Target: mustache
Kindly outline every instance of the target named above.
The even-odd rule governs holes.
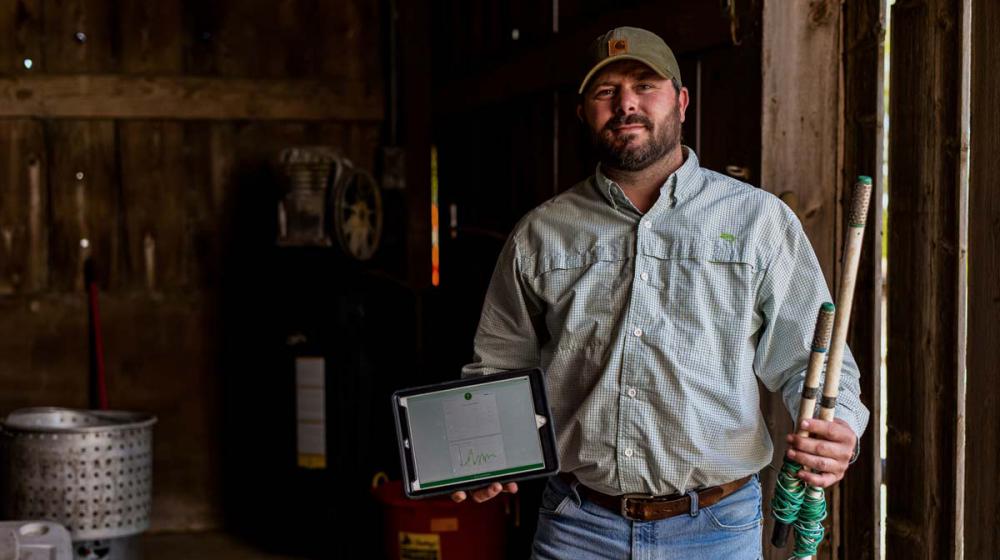
[[[636,114],[632,114],[630,115],[623,115],[614,117],[607,122],[604,129],[610,131],[618,127],[637,124],[643,124],[647,129],[652,129],[653,125],[652,121],[647,116]]]

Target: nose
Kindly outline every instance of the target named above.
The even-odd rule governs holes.
[[[638,97],[630,88],[622,87],[618,89],[618,94],[616,97],[616,103],[614,109],[617,114],[628,114],[636,112],[638,109]]]

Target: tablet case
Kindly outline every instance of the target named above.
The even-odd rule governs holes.
[[[441,383],[404,389],[394,392],[391,398],[403,476],[403,488],[408,498],[417,499],[453,493],[455,491],[486,487],[494,482],[503,483],[551,476],[559,471],[558,454],[556,450],[554,427],[545,389],[543,372],[536,367],[456,380]],[[527,376],[530,381],[536,417],[545,465],[544,469],[536,471],[517,473],[440,487],[415,490],[411,485],[416,478],[410,439],[409,428],[400,398],[464,387],[471,387],[503,380]]]

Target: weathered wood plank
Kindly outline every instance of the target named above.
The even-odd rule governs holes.
[[[840,102],[842,93],[840,81],[841,53],[841,9],[839,0],[827,0],[805,3],[764,0],[762,62],[763,68],[761,166],[761,187],[784,199],[798,216],[812,244],[832,292],[835,271],[840,173],[841,123]],[[778,394],[768,394],[763,400],[769,430],[777,443],[772,465],[779,469],[783,459],[783,435],[791,432],[794,426]],[[817,558],[832,557],[831,544],[840,539],[836,518],[840,514],[834,490],[826,492],[833,509],[826,523],[828,532]],[[765,559],[786,558],[787,552],[775,549],[767,542],[765,546]],[[767,489],[765,499],[769,501],[773,491],[773,474],[769,470],[762,479]],[[764,531],[768,541],[773,521],[768,514]]]
[[[211,40],[217,43],[215,50],[217,68],[221,76],[247,78],[272,78],[285,75],[281,67],[284,57],[284,49],[279,38],[279,2],[245,2],[238,0],[218,0],[214,3],[219,6],[218,30]]]
[[[188,217],[188,244],[191,250],[193,286],[199,291],[214,294],[220,283],[224,268],[224,261],[230,228],[233,176],[232,127],[230,123],[195,121],[184,124],[184,146],[183,155],[188,179],[182,190]]]
[[[883,413],[880,407],[881,384],[882,242],[881,224],[883,119],[884,39],[887,0],[859,0],[844,3],[844,170],[840,186],[842,210],[836,238],[844,238],[844,221],[856,175],[863,174],[873,176],[872,204],[866,227],[859,267],[848,341],[861,373],[862,401],[871,412],[871,419],[858,456],[841,485],[842,530],[840,534],[842,558],[878,560],[881,556],[881,445],[880,418]]]
[[[111,0],[44,0],[42,13],[43,21],[43,58],[36,67],[38,72],[61,73],[88,73],[113,72],[119,69],[115,46],[117,42],[115,20],[117,14]]]
[[[115,129],[113,121],[51,121],[46,124],[48,150],[51,220],[48,224],[49,234],[51,289],[55,291],[84,293],[83,267],[86,257],[94,258],[99,285],[103,289],[118,285],[118,274],[121,263],[118,214],[118,182]]]
[[[48,246],[49,232],[47,227],[48,191],[46,184],[48,174],[44,134],[41,123],[33,120],[19,119],[15,120],[0,120],[0,205],[0,295],[6,295],[37,292],[46,288],[48,284]]]
[[[358,69],[360,61],[357,56],[359,47],[357,43],[362,23],[352,18],[352,2],[320,2],[316,8],[316,21],[323,28],[309,37],[312,48],[316,50],[315,55],[318,76],[332,80],[351,80],[364,74]],[[373,83],[378,83],[382,76],[371,75],[367,78]]]
[[[282,0],[274,2],[243,2],[236,0],[216,0],[190,7],[195,20],[200,43],[196,48],[213,60],[212,68],[222,76],[245,78],[322,78],[339,81],[357,82],[376,89],[382,80],[380,36],[380,3],[357,0],[334,2],[314,0]]]
[[[355,37],[353,56],[338,57],[339,61],[355,59],[360,63],[355,73],[349,74],[349,82],[359,82],[365,86],[364,95],[372,95],[381,96],[382,84],[385,80],[386,72],[383,66],[383,59],[381,42],[383,33],[382,23],[385,17],[382,13],[383,2],[373,2],[366,0],[352,0],[354,8],[352,13],[354,25]],[[321,51],[320,56],[329,56],[329,52]]]
[[[958,432],[960,324],[960,261],[961,69],[961,0],[898,1],[892,8],[890,113],[892,121],[889,151],[890,190],[888,248],[891,265],[888,271],[887,407],[887,550],[896,558],[955,558],[958,545],[955,527],[957,488],[955,472]]]
[[[1000,469],[1000,393],[996,380],[997,367],[1000,362],[1000,332],[997,321],[1000,313],[1000,200],[996,183],[1000,173],[1000,162],[995,156],[1000,150],[1000,119],[996,110],[1000,105],[1000,78],[996,71],[1000,61],[1000,45],[996,40],[996,30],[1000,28],[1000,4],[991,0],[973,0],[971,38],[971,139],[972,153],[970,171],[968,230],[968,368],[966,441],[965,553],[966,558],[988,558],[1000,551],[1000,540],[996,520],[1000,518],[1000,483],[996,474]]]
[[[118,17],[120,44],[121,72],[132,73],[150,75],[173,75],[182,72],[184,56],[182,26],[182,7],[178,0],[157,2],[124,2],[119,4],[120,10]]]
[[[15,0],[0,3],[0,53],[4,53],[0,60],[0,74],[16,74],[40,71],[34,64],[40,64],[42,55],[42,30],[41,10],[42,0]],[[30,68],[25,63],[26,59],[30,61]]]
[[[184,162],[184,131],[182,123],[162,121],[129,121],[118,123],[122,193],[121,211],[124,226],[123,241],[128,266],[126,283],[133,289],[142,289],[150,293],[168,292],[193,288],[189,239],[187,232],[189,211],[184,194],[188,178]]]
[[[219,45],[218,36],[224,15],[223,6],[216,0],[180,0],[182,7],[182,20],[183,36],[186,40],[184,46],[184,60],[183,65],[185,74],[195,76],[214,76],[219,74],[218,65]]]
[[[35,75],[0,78],[0,117],[36,116],[53,118],[182,119],[230,120],[239,119],[320,120],[346,120],[379,121],[383,114],[381,93],[364,96],[365,84],[311,80],[283,80],[265,81],[187,77],[143,77],[119,75]]]
[[[840,16],[839,3],[830,0],[790,6],[773,0],[764,3],[762,153],[762,188],[785,198],[793,194],[797,203],[791,206],[801,220],[831,287],[835,270],[837,186],[839,175],[838,157],[839,135],[839,40]]]

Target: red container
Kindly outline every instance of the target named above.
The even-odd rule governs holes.
[[[507,520],[506,516],[510,508],[510,494],[504,494],[481,504],[469,499],[457,504],[447,496],[412,500],[405,496],[401,481],[396,480],[380,483],[377,476],[371,492],[383,507],[383,530],[386,555],[391,560],[502,560],[505,556]]]

